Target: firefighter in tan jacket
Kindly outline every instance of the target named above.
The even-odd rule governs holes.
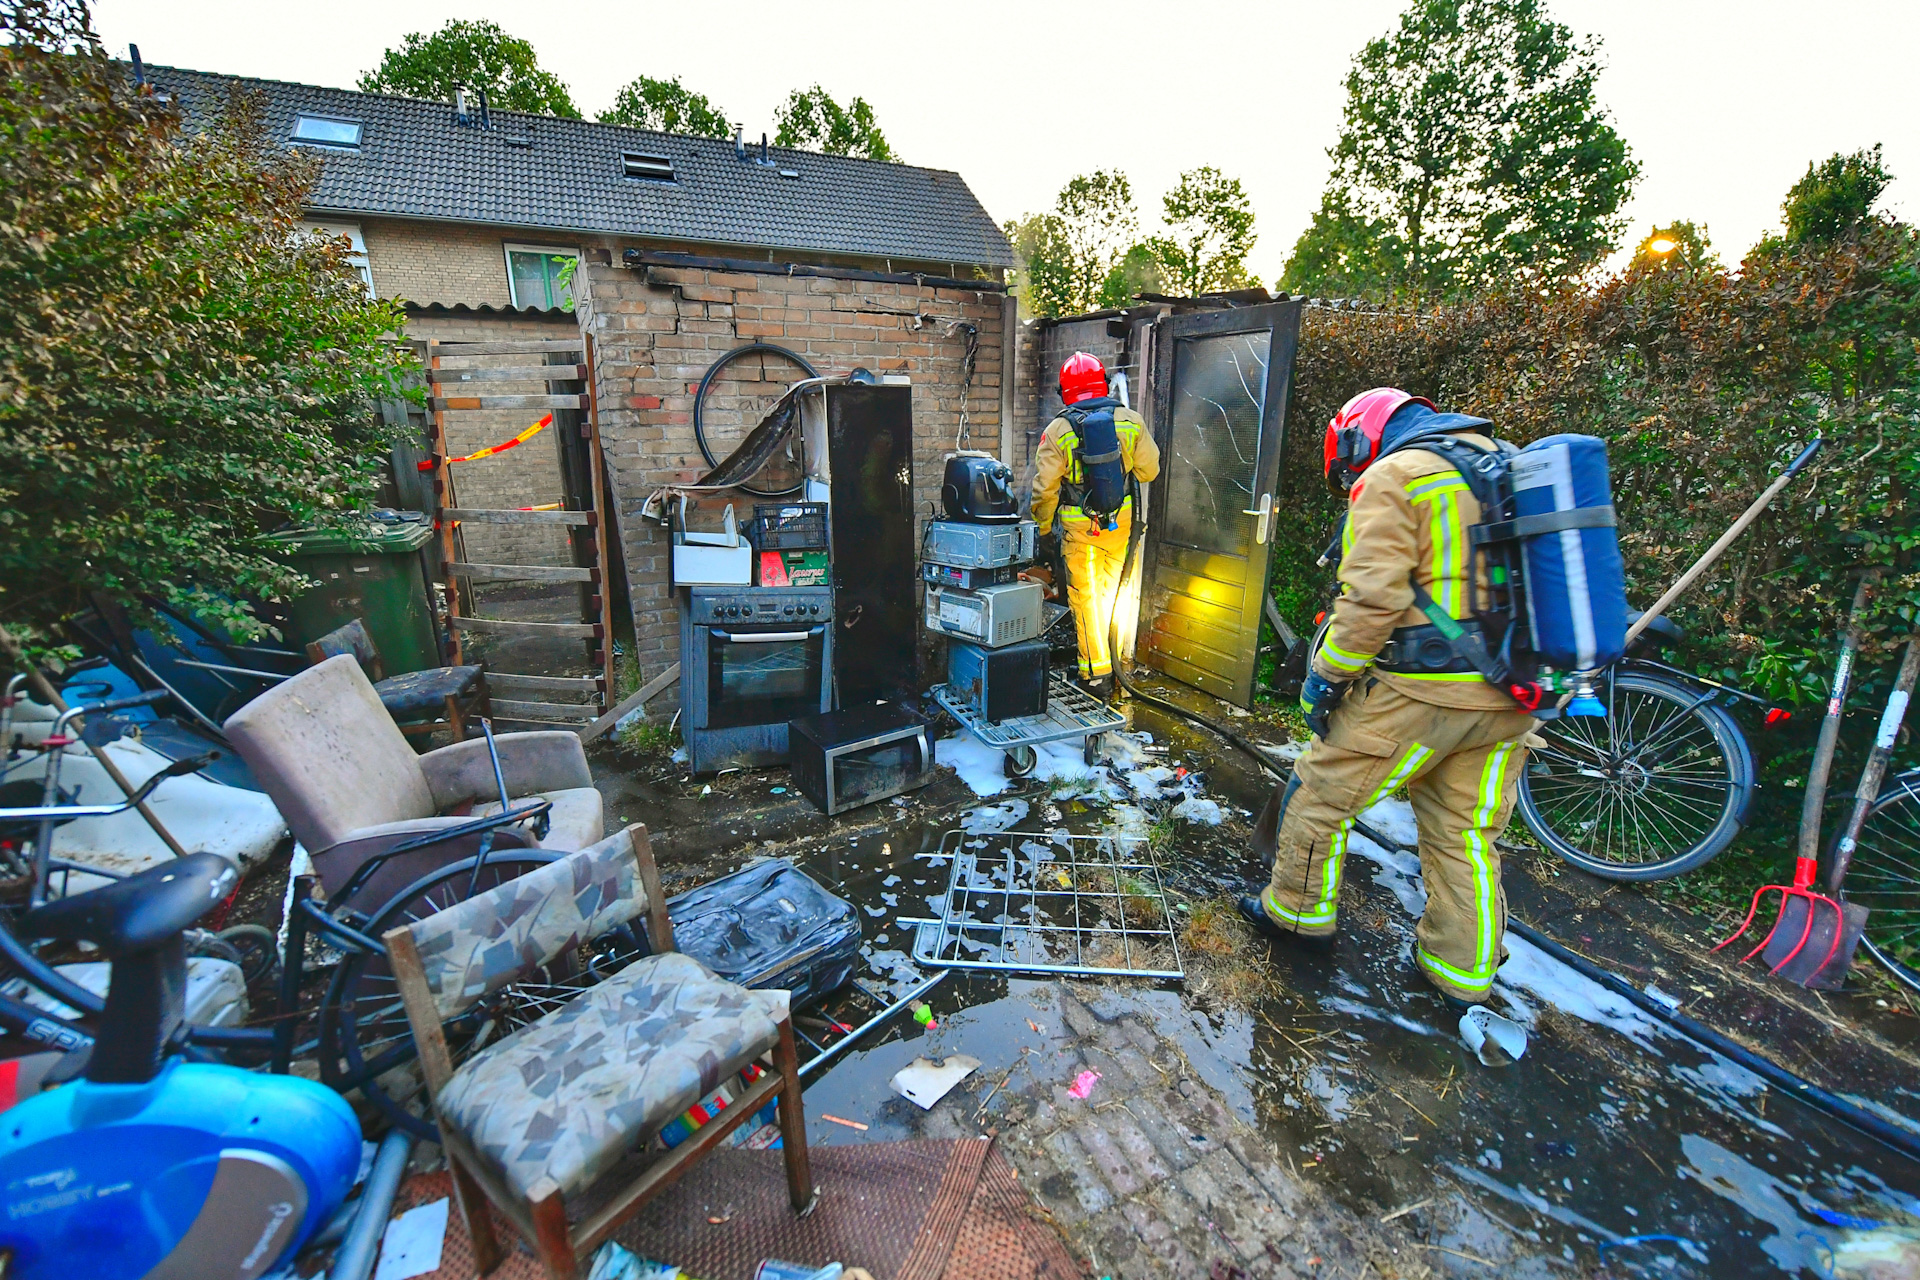
[[[1061,400],[1074,414],[1054,418],[1039,440],[1030,512],[1043,538],[1058,524],[1068,579],[1068,599],[1076,626],[1081,681],[1101,694],[1110,692],[1112,668],[1109,635],[1130,533],[1133,507],[1131,495],[1119,500],[1116,510],[1104,515],[1089,509],[1095,479],[1093,467],[1110,466],[1109,475],[1151,482],[1160,470],[1159,452],[1141,417],[1108,397],[1105,369],[1094,356],[1077,352],[1062,365],[1059,382]],[[1082,435],[1089,430],[1088,415],[1111,414],[1119,458],[1089,453]]]
[[[1308,945],[1331,946],[1353,817],[1405,787],[1418,821],[1420,857],[1428,902],[1417,929],[1415,962],[1452,1006],[1485,1002],[1502,958],[1506,911],[1497,841],[1509,821],[1535,720],[1509,694],[1453,655],[1415,602],[1415,582],[1455,619],[1472,629],[1468,527],[1480,521],[1480,505],[1457,470],[1434,451],[1393,446],[1418,434],[1455,433],[1484,448],[1493,442],[1472,430],[1486,421],[1435,412],[1431,403],[1385,387],[1359,395],[1330,423],[1327,447],[1328,480],[1351,485],[1339,573],[1342,588],[1301,697],[1315,735],[1284,795],[1270,802],[1255,835],[1274,850],[1271,882],[1259,896],[1242,898],[1241,910],[1265,931]]]

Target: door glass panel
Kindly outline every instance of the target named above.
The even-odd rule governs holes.
[[[823,643],[819,636],[797,641],[731,642],[713,634],[709,639],[709,727],[721,728],[782,722],[820,711]]]
[[[1239,556],[1248,554],[1254,519],[1241,513],[1257,503],[1249,485],[1256,474],[1271,330],[1257,332],[1179,339],[1174,354],[1169,459],[1163,464],[1166,492],[1162,540],[1211,552]]]

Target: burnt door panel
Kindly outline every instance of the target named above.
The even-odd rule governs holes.
[[[1269,565],[1269,535],[1276,494],[1300,303],[1286,302],[1266,306],[1173,316],[1160,322],[1155,335],[1155,431],[1162,453],[1162,473],[1149,517],[1146,588],[1142,594],[1142,660],[1160,672],[1242,706],[1250,706]]]
[[[916,574],[915,522],[913,504],[911,386],[831,384],[826,390],[831,497],[832,562],[836,632],[834,668],[839,706],[850,707],[881,699],[898,700],[915,695],[919,590]]]

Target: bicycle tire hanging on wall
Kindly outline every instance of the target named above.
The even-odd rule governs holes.
[[[699,384],[693,410],[693,423],[696,442],[709,467],[718,467],[726,455],[717,456],[708,441],[703,415],[703,407],[710,387],[725,368],[737,359],[757,353],[773,354],[790,361],[801,369],[809,379],[819,376],[811,365],[800,355],[776,344],[757,342],[738,347],[725,353],[710,366]],[[778,489],[762,489],[743,484],[736,487],[743,493],[756,497],[781,498],[800,492],[804,485],[803,479],[789,487]]]

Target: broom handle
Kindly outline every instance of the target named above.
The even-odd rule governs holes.
[[[1709,568],[1713,565],[1724,552],[1769,505],[1775,497],[1812,459],[1822,446],[1823,440],[1817,436],[1802,451],[1789,466],[1685,573],[1676,581],[1656,603],[1636,620],[1626,633],[1626,643],[1630,644]]]
[[[1799,830],[1799,857],[1801,865],[1796,871],[1796,882],[1800,881],[1803,872],[1810,877],[1817,856],[1823,806],[1845,702],[1851,685],[1854,663],[1861,640],[1859,619],[1879,572],[1873,568],[1862,575],[1848,613],[1842,648],[1826,710],[1817,741],[1807,783]]]
[[[1849,819],[1838,840],[1829,874],[1829,892],[1837,897],[1840,893],[1856,847],[1857,839],[1872,803],[1876,799],[1907,709],[1911,694],[1920,676],[1920,634],[1915,634],[1907,643],[1900,668],[1878,729],[1873,749],[1863,770]]]

